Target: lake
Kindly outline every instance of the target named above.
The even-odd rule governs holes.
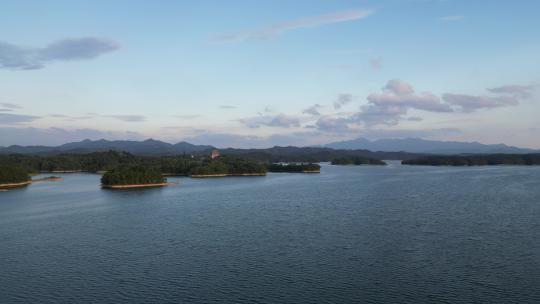
[[[64,181],[35,183],[28,187],[0,193],[0,303],[345,303],[540,303],[540,167],[460,167],[454,168],[403,166],[391,161],[389,166],[338,166],[322,165],[322,174],[269,174],[265,177],[233,177],[208,179],[168,178],[179,185],[162,188],[131,190],[103,190],[98,187],[100,175],[91,174],[63,174]]]

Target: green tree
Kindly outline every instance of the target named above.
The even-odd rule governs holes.
[[[18,166],[1,165],[0,168],[0,184],[18,183],[25,182],[30,180],[30,178],[28,174],[28,171]]]

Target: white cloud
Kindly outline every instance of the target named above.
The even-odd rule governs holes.
[[[381,93],[370,94],[367,98],[369,104],[361,107],[361,111],[351,116],[350,120],[359,123],[363,123],[368,126],[380,124],[393,125],[397,124],[408,112],[411,109],[421,110],[431,112],[452,112],[450,106],[441,102],[440,98],[432,93],[426,92],[416,94],[412,86],[408,82],[395,79],[389,81],[382,89]]]
[[[374,10],[356,9],[351,10],[345,10],[323,15],[308,17],[285,21],[267,26],[259,29],[221,34],[214,38],[218,41],[228,42],[250,40],[267,39],[272,38],[291,30],[303,28],[311,28],[328,24],[352,21],[364,18],[374,13]]]
[[[290,128],[295,127],[300,127],[300,121],[298,117],[282,114],[275,115],[264,115],[246,118],[237,120],[241,123],[245,125],[249,128],[259,128],[263,126],[272,127]]]
[[[480,96],[461,94],[456,94],[446,93],[442,95],[445,102],[460,107],[463,112],[471,112],[475,111],[479,109],[485,109],[502,107],[509,106],[515,106],[519,104],[519,100],[515,97],[511,96]]]
[[[346,133],[350,131],[349,123],[352,121],[348,118],[338,117],[327,115],[320,117],[315,124],[315,127],[319,130],[324,132],[337,133]]]
[[[353,101],[353,97],[352,94],[342,93],[343,94],[339,94],[337,100],[332,104],[334,105],[334,109],[339,109],[345,105]]]
[[[414,93],[413,87],[408,83],[404,81],[397,79],[393,79],[388,81],[386,85],[383,87],[383,91],[394,94],[399,95],[405,95]]]
[[[322,106],[318,104],[316,104],[307,108],[302,111],[303,114],[309,114],[307,115],[317,116],[321,115],[319,111],[319,108],[323,107]]]
[[[142,122],[146,120],[146,118],[145,116],[137,115],[109,115],[105,117],[107,117],[117,119],[126,122]]]
[[[527,98],[531,97],[532,93],[535,88],[535,86],[531,85],[507,85],[503,86],[497,87],[487,89],[489,92],[497,94],[507,94],[515,96],[521,98]]]

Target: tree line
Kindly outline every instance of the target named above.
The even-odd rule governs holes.
[[[368,158],[369,157],[355,156],[346,156],[342,157],[334,158],[331,163],[333,165],[386,165],[386,163],[385,162],[378,159]]]
[[[320,171],[320,165],[312,163],[293,163],[287,164],[277,163],[273,163],[275,164],[270,164],[268,167],[268,171],[271,172],[286,172],[293,173],[312,172],[316,172]]]
[[[102,185],[130,185],[153,184],[160,184],[166,182],[166,178],[164,178],[161,172],[156,168],[152,168],[140,166],[132,166],[128,167],[119,167],[108,171],[102,176],[101,181]]]
[[[485,155],[455,155],[451,156],[439,155],[426,156],[415,159],[402,161],[402,164],[407,165],[418,165],[441,166],[473,166],[496,165],[540,165],[540,154],[487,154]]]
[[[0,155],[0,165],[5,165],[13,167],[17,167],[24,171],[33,173],[61,171],[76,171],[93,172],[108,171],[118,168],[138,166],[155,169],[164,174],[177,175],[183,175],[187,176],[197,174],[240,174],[265,173],[267,169],[266,163],[260,161],[243,159],[238,157],[228,156],[220,157],[216,159],[212,159],[207,156],[198,155],[154,156],[140,156],[125,152],[109,151],[107,152],[98,152],[86,154],[72,154],[50,155],[46,156],[40,155],[22,155],[18,154],[6,155]]]
[[[30,178],[28,173],[29,172],[24,169],[18,166],[8,165],[0,165],[0,184],[21,183],[30,180]]]

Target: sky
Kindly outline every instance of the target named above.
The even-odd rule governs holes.
[[[173,143],[181,141],[225,147],[269,147],[275,145],[314,145],[363,137],[371,139],[412,137],[439,140],[476,141],[488,144],[500,143],[540,149],[540,1],[471,0],[289,1],[52,1],[2,0],[0,12],[0,145],[55,145],[86,139],[117,139],[138,140],[153,138]]]

